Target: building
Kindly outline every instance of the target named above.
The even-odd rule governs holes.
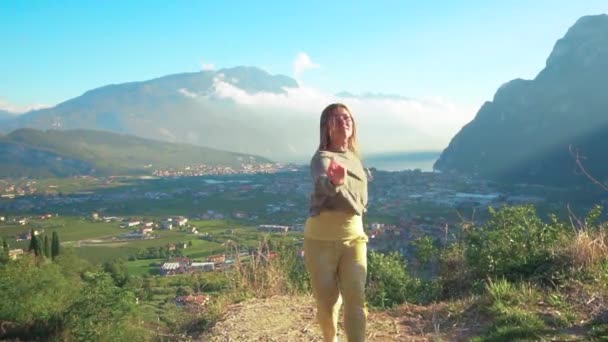
[[[181,227],[182,226],[186,225],[186,224],[188,221],[188,219],[184,217],[179,217],[174,221],[178,224],[177,225]]]
[[[170,230],[172,230],[173,226],[173,222],[170,220],[164,220],[161,225],[163,229]]]
[[[191,263],[190,267],[192,270],[213,271],[215,268],[215,263],[213,262],[194,262],[192,263]]]
[[[286,232],[290,229],[289,228],[288,226],[275,225],[259,225],[258,228],[260,231],[273,232]]]
[[[243,219],[248,217],[248,214],[246,212],[242,211],[236,211],[232,213],[235,218],[239,218]]]
[[[11,249],[13,250],[9,250],[9,259],[14,260],[18,258],[18,257],[24,253],[23,249]]]
[[[145,228],[140,228],[139,231],[141,234],[149,234],[153,232],[153,229],[151,228],[147,228],[143,227]]]
[[[225,254],[221,254],[217,255],[212,255],[207,257],[206,260],[208,262],[218,263],[222,263],[225,262],[226,259]]]
[[[161,267],[160,271],[162,275],[171,275],[179,273],[183,273],[185,270],[183,266],[178,262],[165,262]]]
[[[137,220],[138,221],[130,221],[124,222],[121,224],[121,228],[128,228],[136,226],[140,224],[141,222]]]

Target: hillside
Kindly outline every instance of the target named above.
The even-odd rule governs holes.
[[[31,129],[20,129],[0,138],[0,148],[4,153],[0,154],[0,177],[10,177],[26,175],[35,176],[64,176],[80,174],[150,173],[152,169],[165,168],[182,168],[188,165],[239,166],[243,163],[266,163],[270,160],[260,157],[183,144],[176,144],[140,138],[123,134],[86,130],[74,130],[66,131],[54,130],[42,131]]]
[[[0,121],[2,121],[14,118],[15,116],[15,115],[7,111],[3,110],[0,109]]]
[[[603,157],[608,146],[605,136],[608,132],[608,99],[604,90],[608,85],[608,14],[580,18],[555,45],[546,62],[546,67],[532,80],[517,79],[500,86],[492,101],[484,103],[474,119],[455,136],[434,166],[436,170],[484,176],[507,181],[553,184],[571,184],[586,180],[576,171],[576,165],[569,151],[569,146],[579,150],[589,171],[600,179],[608,179],[608,166]]]
[[[289,121],[282,111],[270,108],[257,109],[234,102],[233,96],[247,97],[262,94],[269,96],[285,95],[287,89],[299,87],[295,80],[283,75],[273,75],[254,67],[235,67],[223,70],[175,74],[144,81],[108,85],[93,89],[53,107],[32,111],[5,122],[0,129],[6,133],[19,128],[31,128],[44,130],[57,128],[67,130],[77,129],[98,130],[134,135],[140,137],[177,143],[184,143],[237,152],[267,156],[284,156],[294,153],[294,149],[308,156],[315,145],[315,139],[309,132],[316,132],[316,120],[311,121],[309,130],[303,131],[301,120],[290,115]],[[271,116],[282,122],[272,122]]]

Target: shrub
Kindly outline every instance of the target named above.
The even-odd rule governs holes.
[[[418,292],[420,288],[420,281],[412,277],[407,273],[405,261],[401,255],[395,252],[388,254],[383,254],[372,251],[368,253],[368,271],[367,300],[370,305],[379,308],[385,308],[400,304],[409,301],[416,301],[418,298]]]
[[[533,206],[515,206],[513,207],[504,207],[497,211],[490,208],[490,219],[485,225],[470,230],[465,236],[466,249],[465,258],[467,264],[477,279],[496,278],[505,277],[510,280],[528,278],[544,267],[550,264],[552,252],[558,239],[557,230],[555,226],[543,223],[538,217]]]
[[[441,292],[440,296],[443,298],[454,298],[468,293],[473,284],[473,279],[471,278],[470,271],[466,265],[465,254],[465,246],[461,243],[454,243],[449,245],[441,251],[439,258],[439,271],[438,278],[441,285]]]

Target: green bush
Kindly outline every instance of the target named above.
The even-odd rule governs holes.
[[[504,277],[510,280],[514,280],[531,277],[547,267],[551,262],[551,252],[558,241],[557,236],[558,231],[554,226],[543,223],[538,217],[533,206],[515,206],[513,207],[504,207],[497,211],[490,208],[490,218],[486,224],[480,227],[474,227],[465,234],[465,241],[466,245],[465,256],[466,262],[477,279],[498,278]]]
[[[421,282],[407,273],[405,261],[401,255],[395,252],[388,254],[383,254],[372,251],[368,253],[368,275],[367,298],[368,303],[373,307],[384,308],[391,307],[409,301],[417,301],[421,298],[419,293]]]
[[[445,248],[441,250],[439,257],[439,272],[438,277],[441,288],[440,298],[455,298],[467,294],[474,284],[473,280],[470,275],[470,271],[466,264],[465,255],[465,246],[461,243],[457,242],[449,245]]]
[[[428,236],[418,238],[411,243],[414,248],[414,254],[416,258],[422,266],[428,263],[437,255],[438,250],[432,237]]]
[[[107,272],[85,274],[83,281],[85,285],[80,295],[67,311],[64,317],[64,323],[65,329],[62,335],[62,340],[73,341],[125,341],[146,340],[146,334],[144,329],[140,327],[136,316],[135,297],[133,293],[116,286],[113,279]]]

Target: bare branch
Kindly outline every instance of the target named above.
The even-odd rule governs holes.
[[[589,174],[585,168],[581,161],[581,158],[585,158],[580,156],[578,149],[574,149],[572,145],[570,143],[569,147],[569,151],[571,155],[574,159],[577,165],[577,166],[583,175],[584,175],[594,183],[603,189],[603,190],[608,191],[608,186],[605,184],[599,181]]]

